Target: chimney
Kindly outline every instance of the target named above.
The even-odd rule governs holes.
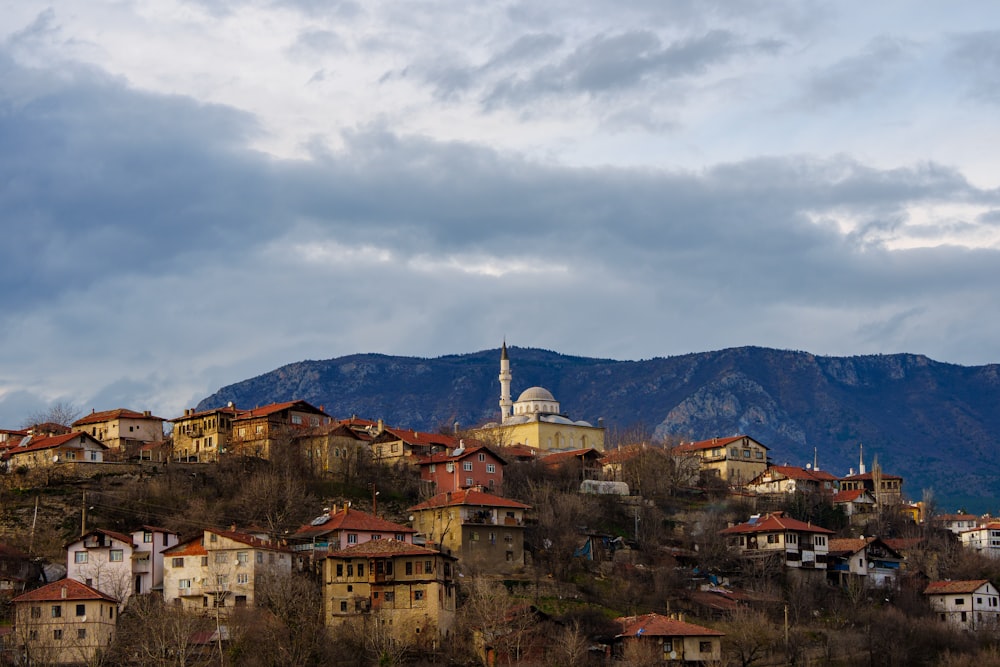
[[[143,416],[146,417],[151,417],[151,412],[150,410],[146,410],[143,412]]]
[[[67,598],[68,593],[67,588],[66,586],[62,586],[60,592],[63,599]]]
[[[380,417],[377,421],[377,426],[379,434],[380,433],[384,430],[384,420]]]

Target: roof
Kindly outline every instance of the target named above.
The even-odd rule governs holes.
[[[485,507],[501,507],[517,509],[530,509],[530,506],[520,502],[472,488],[457,491],[441,493],[408,509],[413,511],[443,507],[465,505]]]
[[[353,530],[369,532],[379,532],[399,534],[417,532],[412,528],[383,519],[359,510],[349,508],[326,516],[326,521],[318,524],[314,523],[302,526],[293,534],[292,538],[309,538],[320,535],[324,535],[339,530]],[[320,517],[314,521],[319,521]]]
[[[867,472],[862,474],[856,474],[840,478],[843,481],[871,481],[873,478],[873,472]],[[882,472],[879,477],[884,480],[891,479],[902,480],[902,477]]]
[[[944,522],[953,521],[979,521],[979,517],[975,515],[965,514],[942,514],[934,517],[934,521],[940,521]]]
[[[446,452],[431,455],[422,457],[418,460],[418,465],[425,465],[441,463],[458,461],[467,457],[475,453],[483,452],[488,453],[504,466],[507,462],[485,445],[479,444],[475,444],[474,446],[462,448],[460,453],[455,453],[459,451],[458,447],[450,453]]]
[[[834,531],[784,516],[783,512],[775,512],[763,516],[756,520],[752,520],[744,523],[721,530],[720,535],[771,532],[789,530],[799,532],[806,532],[822,534],[834,534]]]
[[[162,422],[165,419],[147,413],[137,412],[129,409],[119,408],[98,412],[93,412],[73,422],[72,426],[76,427],[90,424],[101,423],[117,419],[140,419],[153,420]]]
[[[757,477],[752,483],[756,483],[762,477],[769,474],[777,474],[789,479],[821,482],[828,481],[837,481],[837,477],[825,471],[816,470],[786,465],[782,466],[772,465],[767,468],[764,473]]]
[[[621,617],[614,620],[623,628],[618,637],[660,636],[665,637],[696,636],[726,636],[723,632],[653,613],[637,616]]]
[[[215,408],[199,411],[191,410],[182,416],[174,418],[168,421],[174,422],[178,422],[201,417],[222,413],[230,414],[234,416],[238,415],[240,411],[231,406],[227,406],[223,407]]]
[[[605,465],[610,464],[617,464],[629,461],[647,452],[653,452],[659,455],[665,455],[668,453],[663,447],[656,445],[648,445],[645,443],[636,444],[621,446],[604,452],[602,461]]]
[[[107,445],[99,441],[92,436],[84,432],[71,432],[60,435],[38,438],[33,438],[29,440],[27,445],[13,447],[7,450],[6,456],[12,456],[21,454],[27,452],[42,451],[59,447],[78,438],[84,439],[89,441],[94,445],[104,449],[108,449]]]
[[[831,555],[837,554],[846,555],[857,553],[872,543],[877,542],[886,548],[898,557],[901,557],[897,550],[878,537],[860,537],[858,538],[830,538],[828,541],[828,550]]]
[[[288,547],[284,546],[277,542],[261,539],[251,534],[232,530],[222,530],[206,529],[206,533],[215,534],[251,547],[276,551],[291,551]]]
[[[364,556],[444,556],[450,558],[455,558],[436,550],[391,539],[379,539],[353,545],[341,550],[333,552],[327,558],[346,558]]]
[[[136,546],[131,535],[124,534],[119,532],[103,529],[93,529],[69,542],[64,545],[64,548],[82,541],[87,537],[96,534],[102,534],[134,547]]]
[[[102,600],[117,604],[117,599],[73,579],[63,579],[51,583],[18,596],[11,601],[15,603],[35,601],[39,602],[65,600]]]
[[[448,434],[421,432],[413,430],[400,429],[385,427],[382,433],[376,438],[376,442],[387,442],[400,441],[412,445],[428,447],[436,445],[454,449],[460,445],[460,439]]]
[[[519,396],[515,402],[522,402],[535,400],[550,401],[555,401],[553,394],[548,390],[542,387],[534,386],[523,391]]]
[[[585,448],[572,450],[556,452],[543,455],[540,460],[543,465],[561,465],[575,459],[601,459],[602,455],[599,451],[593,448]]]
[[[871,496],[866,489],[855,489],[853,490],[840,491],[833,495],[833,502],[838,503],[851,502],[855,501],[864,495]]]
[[[188,539],[161,551],[164,555],[175,556],[206,556],[208,552],[202,543],[203,536],[199,535]]]
[[[279,403],[275,403],[247,410],[240,410],[234,419],[241,420],[250,419],[268,416],[294,407],[300,410],[330,417],[323,410],[314,406],[303,400],[295,400]]]
[[[924,591],[924,595],[956,594],[963,593],[973,593],[984,585],[990,583],[988,579],[981,579],[977,580],[935,581],[929,583],[927,587]]]
[[[695,442],[683,443],[671,450],[676,453],[680,453],[698,451],[717,448],[723,448],[730,444],[741,440],[745,438],[752,440],[749,436],[743,435],[737,435],[732,437],[720,438],[716,438]],[[753,441],[766,450],[770,449],[758,442]]]

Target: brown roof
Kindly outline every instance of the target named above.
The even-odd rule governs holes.
[[[242,532],[230,530],[220,530],[208,529],[206,532],[215,534],[252,547],[277,551],[291,551],[288,547],[284,546],[280,543],[268,540],[263,540],[253,535]]]
[[[205,556],[208,552],[202,543],[202,536],[195,536],[166,549],[161,552],[166,556]]]
[[[249,419],[267,416],[289,409],[294,408],[315,414],[323,415],[329,417],[323,410],[314,406],[303,400],[295,400],[279,403],[275,403],[246,410],[240,410],[234,419],[240,420]]]
[[[385,427],[382,433],[376,438],[376,442],[386,442],[401,441],[411,445],[427,447],[436,445],[454,449],[460,445],[460,439],[447,434],[423,432]]]
[[[869,493],[864,489],[855,489],[853,490],[839,491],[834,495],[832,499],[834,503],[853,502],[863,495]]]
[[[622,627],[622,632],[616,637],[633,637],[648,636],[671,637],[696,636],[725,636],[725,633],[712,629],[681,621],[654,613],[637,616],[621,617],[614,620]]]
[[[441,493],[417,505],[410,507],[409,510],[414,511],[442,507],[465,505],[488,507],[501,507],[521,509],[530,509],[529,505],[481,491],[477,489],[470,488],[457,491]]]
[[[293,534],[292,538],[309,538],[330,533],[339,530],[354,530],[370,532],[380,532],[398,534],[417,532],[409,527],[389,521],[355,509],[348,508],[327,516],[327,520],[317,525],[308,524],[301,527]]]
[[[5,456],[9,457],[21,454],[27,452],[42,451],[59,447],[79,437],[83,440],[89,440],[92,444],[97,445],[104,449],[108,449],[107,445],[97,440],[85,432],[71,432],[60,435],[38,438],[33,438],[24,446],[18,446],[7,449]]]
[[[46,585],[23,594],[13,599],[13,603],[26,602],[40,602],[64,600],[103,600],[117,604],[117,599],[73,579],[64,579]]]
[[[227,406],[225,407],[209,409],[197,412],[193,411],[182,416],[171,419],[170,422],[177,422],[219,413],[224,413],[234,416],[238,415],[240,411],[233,407]]]
[[[102,534],[129,545],[134,547],[136,546],[131,535],[127,535],[119,532],[103,529],[94,529],[89,531],[85,534],[68,542],[64,546],[64,548],[83,540],[88,536],[96,534]]]
[[[825,471],[808,469],[795,466],[769,466],[762,475],[770,473],[777,473],[788,479],[797,479],[820,482],[827,481],[835,481],[839,478]]]
[[[554,465],[558,466],[575,459],[585,460],[588,459],[601,459],[602,455],[599,451],[593,448],[578,449],[565,451],[561,451],[543,454],[540,461],[543,465]]]
[[[988,579],[981,579],[977,580],[935,581],[929,583],[927,587],[924,591],[925,595],[972,593],[984,585],[990,583]]]
[[[73,427],[104,422],[116,419],[143,419],[159,421],[164,421],[162,418],[139,412],[122,408],[98,412],[93,412],[73,422]]]
[[[455,454],[455,450],[421,457],[418,461],[418,465],[425,465],[459,461],[475,453],[483,452],[489,454],[501,464],[505,466],[507,462],[488,447],[481,444],[473,444],[475,445],[465,447],[461,453]]]
[[[662,447],[658,445],[648,445],[645,443],[621,446],[604,452],[602,462],[604,465],[623,463],[631,460],[641,455],[646,452],[653,452],[659,455],[666,455],[667,451]]]
[[[720,534],[731,534],[772,532],[787,530],[825,534],[834,534],[834,531],[784,516],[783,512],[775,512],[763,516],[756,520],[752,520],[720,531]]]
[[[379,539],[353,545],[341,550],[334,552],[328,557],[333,558],[346,558],[364,556],[433,556],[442,555],[450,558],[454,558],[436,550],[391,539]]]

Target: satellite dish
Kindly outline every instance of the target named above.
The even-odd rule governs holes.
[[[677,655],[676,651],[671,651],[669,654],[669,656],[671,660],[675,660],[677,659]]]
[[[59,455],[58,454],[53,456],[53,462],[58,463],[59,459]]]

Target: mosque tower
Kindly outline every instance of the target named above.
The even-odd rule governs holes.
[[[501,389],[501,394],[499,403],[501,412],[501,424],[508,421],[511,415],[512,406],[511,393],[511,379],[510,364],[505,341],[504,339],[501,352],[500,371],[499,378]]]

